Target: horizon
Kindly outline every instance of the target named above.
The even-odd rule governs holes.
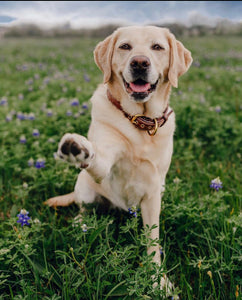
[[[72,29],[89,28],[96,28],[100,26],[112,24],[129,25],[145,25],[155,23],[163,24],[166,23],[179,23],[187,26],[202,25],[215,26],[220,21],[226,19],[232,22],[238,23],[242,23],[242,1],[48,1],[0,1],[0,26],[9,27],[25,24],[33,24],[42,27],[42,29],[48,29],[66,24]]]

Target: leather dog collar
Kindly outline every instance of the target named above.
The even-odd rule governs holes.
[[[109,100],[116,108],[120,110],[129,121],[138,129],[147,131],[150,136],[154,136],[156,134],[158,127],[162,127],[165,124],[173,110],[169,110],[169,104],[164,111],[162,116],[158,118],[154,118],[154,119],[148,117],[140,114],[133,115],[133,116],[124,111],[119,101],[113,97],[109,90],[107,90],[107,96]]]

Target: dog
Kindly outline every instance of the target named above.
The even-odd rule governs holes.
[[[169,105],[170,92],[172,87],[178,87],[178,78],[188,70],[192,62],[191,53],[175,37],[168,29],[154,26],[131,26],[119,28],[112,34],[98,44],[94,51],[94,58],[97,65],[103,73],[103,82],[94,93],[91,99],[92,106],[91,121],[87,138],[75,133],[67,133],[61,138],[57,153],[59,157],[81,169],[73,193],[48,199],[46,204],[53,207],[58,206],[66,206],[74,202],[80,206],[80,212],[83,213],[83,203],[93,203],[99,194],[109,200],[114,206],[127,211],[131,206],[140,206],[144,226],[155,227],[151,232],[151,239],[159,239],[159,218],[161,207],[161,200],[165,187],[165,180],[171,161],[173,149],[173,136],[175,128],[175,114]],[[155,244],[147,249],[148,255],[154,252],[153,261],[161,265],[159,245]],[[161,283],[161,288],[170,284],[165,276]]]

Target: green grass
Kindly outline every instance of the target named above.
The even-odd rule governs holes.
[[[43,202],[51,196],[72,192],[79,171],[54,158],[53,154],[62,135],[67,132],[75,132],[86,135],[90,122],[90,98],[98,83],[102,81],[102,75],[94,63],[92,52],[98,40],[78,39],[0,39],[0,143],[1,147],[0,170],[0,299],[162,299],[162,290],[152,288],[151,275],[162,276],[162,271],[151,263],[151,257],[146,256],[146,245],[151,242],[145,235],[140,214],[135,218],[122,211],[108,211],[96,205],[89,207],[83,221],[87,226],[87,232],[83,232],[82,226],[72,227],[73,218],[78,214],[78,208],[74,205],[56,210],[44,206]],[[192,51],[194,66],[179,80],[179,88],[172,91],[171,104],[176,114],[176,130],[174,138],[174,153],[166,184],[166,191],[163,198],[161,218],[160,242],[166,254],[162,256],[162,267],[175,284],[182,299],[239,299],[241,295],[241,147],[241,97],[242,93],[241,76],[242,63],[241,58],[242,38],[204,37],[183,39],[184,44]],[[21,227],[17,222],[17,215],[22,208],[28,209],[32,225]],[[223,189],[217,192],[209,187],[211,180],[219,176],[223,184]],[[45,158],[45,168],[39,169],[27,165],[31,157],[35,162],[39,158]],[[35,120],[20,120],[16,117],[18,112],[35,114]],[[74,98],[79,98],[80,107],[72,107],[69,102]],[[38,138],[32,136],[33,129],[38,129],[41,134]],[[18,141],[23,134],[28,141],[23,145]],[[85,101],[89,104],[89,110],[80,108]],[[89,75],[90,81],[84,80],[84,75]],[[72,116],[65,115],[68,110],[72,111]],[[181,179],[179,183],[172,181],[177,177]],[[46,116],[49,108],[53,116]],[[6,122],[6,116],[11,120]]]

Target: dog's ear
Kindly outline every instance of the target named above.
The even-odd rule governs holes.
[[[176,40],[175,36],[171,33],[169,32],[168,38],[170,49],[170,61],[168,74],[168,78],[172,85],[173,86],[177,88],[178,86],[178,77],[185,73],[189,68],[193,60],[191,54],[191,52],[186,49],[182,43]]]
[[[104,76],[104,83],[106,83],[110,80],[112,72],[112,61],[113,51],[116,40],[116,32],[113,33],[113,34],[109,36],[104,40],[97,45],[94,51],[94,58],[95,62],[102,72],[103,72]]]

